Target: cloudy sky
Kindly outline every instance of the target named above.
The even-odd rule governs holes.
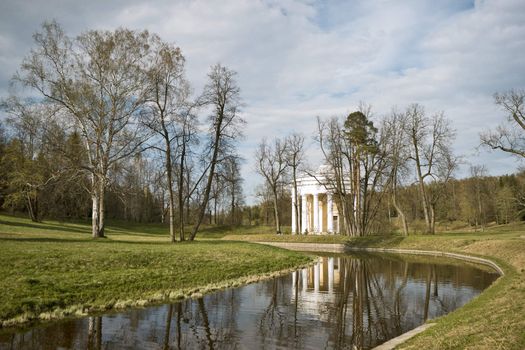
[[[401,109],[414,101],[424,105],[428,113],[443,111],[453,122],[458,136],[453,148],[471,164],[485,164],[492,175],[515,171],[518,166],[517,160],[506,155],[477,149],[479,132],[498,125],[505,115],[493,104],[492,93],[525,86],[525,0],[461,0],[351,1],[236,0],[198,1],[183,0],[149,1],[121,0],[116,1],[2,0],[0,4],[0,98],[7,94],[9,80],[32,45],[32,35],[44,20],[56,19],[71,36],[88,29],[113,29],[121,26],[136,29],[147,29],[180,46],[187,60],[187,75],[197,93],[202,89],[209,66],[219,61],[237,72],[245,106],[244,115],[248,122],[240,149],[246,160],[242,170],[247,180],[246,194],[251,202],[254,185],[262,181],[254,175],[252,157],[256,144],[264,137],[283,136],[293,131],[303,132],[309,141],[315,132],[315,117],[343,116],[355,109],[360,101],[370,103],[377,118],[389,113],[394,105]],[[312,166],[321,162],[312,142],[310,148]],[[457,176],[466,176],[468,166],[464,166]]]

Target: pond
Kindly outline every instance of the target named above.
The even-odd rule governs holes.
[[[7,329],[0,332],[0,349],[228,349],[289,349],[369,349],[422,324],[427,320],[446,314],[460,307],[479,294],[497,278],[498,274],[487,268],[449,259],[398,255],[359,254],[322,256],[317,264],[282,277],[210,294],[198,299],[185,300],[177,303],[43,324],[24,330]]]

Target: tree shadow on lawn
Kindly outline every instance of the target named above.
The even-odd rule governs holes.
[[[168,239],[164,242],[160,241],[144,241],[122,240],[116,240],[108,239],[104,238],[92,239],[90,237],[74,239],[70,238],[37,237],[0,237],[0,242],[5,241],[15,242],[46,243],[77,243],[87,244],[93,246],[93,244],[101,244],[106,245],[111,244],[115,245],[122,244],[149,245],[165,245],[169,243]]]
[[[47,243],[87,243],[92,242],[92,241],[80,238],[78,239],[56,238],[44,237],[40,238],[36,237],[32,238],[22,237],[0,237],[0,242],[4,241],[19,242],[24,242]]]
[[[82,228],[70,226],[66,224],[59,225],[57,224],[43,223],[45,222],[39,223],[27,223],[7,221],[0,220],[0,224],[5,226],[30,228],[42,230],[50,230],[60,232],[60,231],[64,232],[81,233],[90,233],[90,228]]]

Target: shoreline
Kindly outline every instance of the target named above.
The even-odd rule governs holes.
[[[79,318],[88,317],[93,314],[111,311],[123,311],[127,309],[145,307],[164,304],[174,303],[189,299],[198,299],[208,294],[230,288],[235,288],[286,275],[300,269],[310,266],[318,261],[318,257],[314,257],[310,262],[281,270],[259,274],[251,275],[223,281],[189,289],[183,289],[169,290],[152,294],[144,298],[133,300],[118,300],[109,306],[97,306],[89,308],[84,304],[78,304],[72,305],[66,308],[59,308],[38,314],[32,313],[23,314],[10,319],[0,320],[0,332],[12,330],[19,328],[32,328],[47,322],[58,321],[70,318]]]
[[[343,244],[333,243],[326,243],[322,244],[316,243],[265,242],[254,242],[260,244],[269,245],[275,247],[287,249],[296,251],[315,252],[344,253],[351,252],[368,252],[385,253],[404,254],[423,255],[439,257],[446,257],[466,261],[477,264],[481,264],[493,268],[500,276],[500,277],[505,275],[504,270],[496,263],[488,259],[464,254],[442,251],[394,248],[362,247],[354,247]]]

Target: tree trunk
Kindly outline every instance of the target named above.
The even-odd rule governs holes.
[[[100,231],[99,228],[100,221],[99,220],[99,188],[98,190],[96,175],[92,173],[91,186],[92,211],[92,238],[99,238]]]
[[[175,206],[174,208],[175,201],[173,187],[173,170],[171,160],[171,145],[169,140],[165,135],[166,153],[166,168],[168,185],[169,199],[169,225],[171,242],[174,243],[176,242],[175,227]]]
[[[222,123],[225,110],[221,109],[216,122],[215,129],[214,141],[213,146],[213,153],[212,157],[210,161],[211,163],[209,171],[207,184],[204,192],[203,201],[200,206],[198,215],[197,220],[194,227],[189,240],[193,241],[204,218],[209,199],[210,192],[215,174],[215,168],[219,152],[219,148],[221,136]]]
[[[427,233],[431,234],[434,233],[432,226],[432,222],[430,217],[429,208],[429,204],[425,189],[424,180],[421,170],[421,164],[419,156],[419,150],[417,144],[417,142],[414,137],[412,138],[415,151],[415,155],[416,169],[417,173],[420,196],[423,208],[425,221],[427,229]]]
[[[403,231],[404,235],[407,236],[409,235],[408,229],[408,225],[405,214],[399,205],[397,201],[397,190],[396,179],[393,180],[392,197],[392,203],[394,207],[396,210],[398,217],[400,218]]]
[[[300,218],[299,201],[297,181],[297,170],[295,166],[294,166],[292,170],[293,170],[293,178],[294,198],[294,199],[295,221],[296,233],[301,234],[302,232],[301,225],[300,227],[301,222]]]
[[[33,203],[33,201],[29,193],[26,193],[27,201],[27,205],[30,218],[32,222],[38,222],[38,213],[36,205],[36,203]]]
[[[274,213],[276,228],[276,234],[281,234],[280,214],[279,212],[278,203],[278,198],[277,189],[275,188],[272,189],[273,195],[274,209]]]
[[[99,196],[99,204],[98,208],[99,212],[98,219],[99,222],[98,227],[98,237],[101,238],[105,237],[105,205],[105,199],[104,201],[105,193],[105,181],[100,181]]]
[[[98,193],[96,193],[96,189],[94,189],[95,194],[94,192],[92,195],[92,237],[94,238],[98,238],[99,236],[99,211],[98,206],[99,204]]]
[[[232,182],[232,189],[231,208],[231,225],[236,225],[235,214],[235,184],[233,180]]]
[[[435,233],[435,211],[434,206],[432,203],[430,206],[430,233],[433,234]]]
[[[184,170],[185,164],[186,148],[185,131],[183,130],[182,150],[181,151],[179,168],[178,191],[179,216],[179,237],[181,241],[185,241],[185,234],[184,229],[185,225],[184,210],[184,202],[185,198],[184,193]]]

